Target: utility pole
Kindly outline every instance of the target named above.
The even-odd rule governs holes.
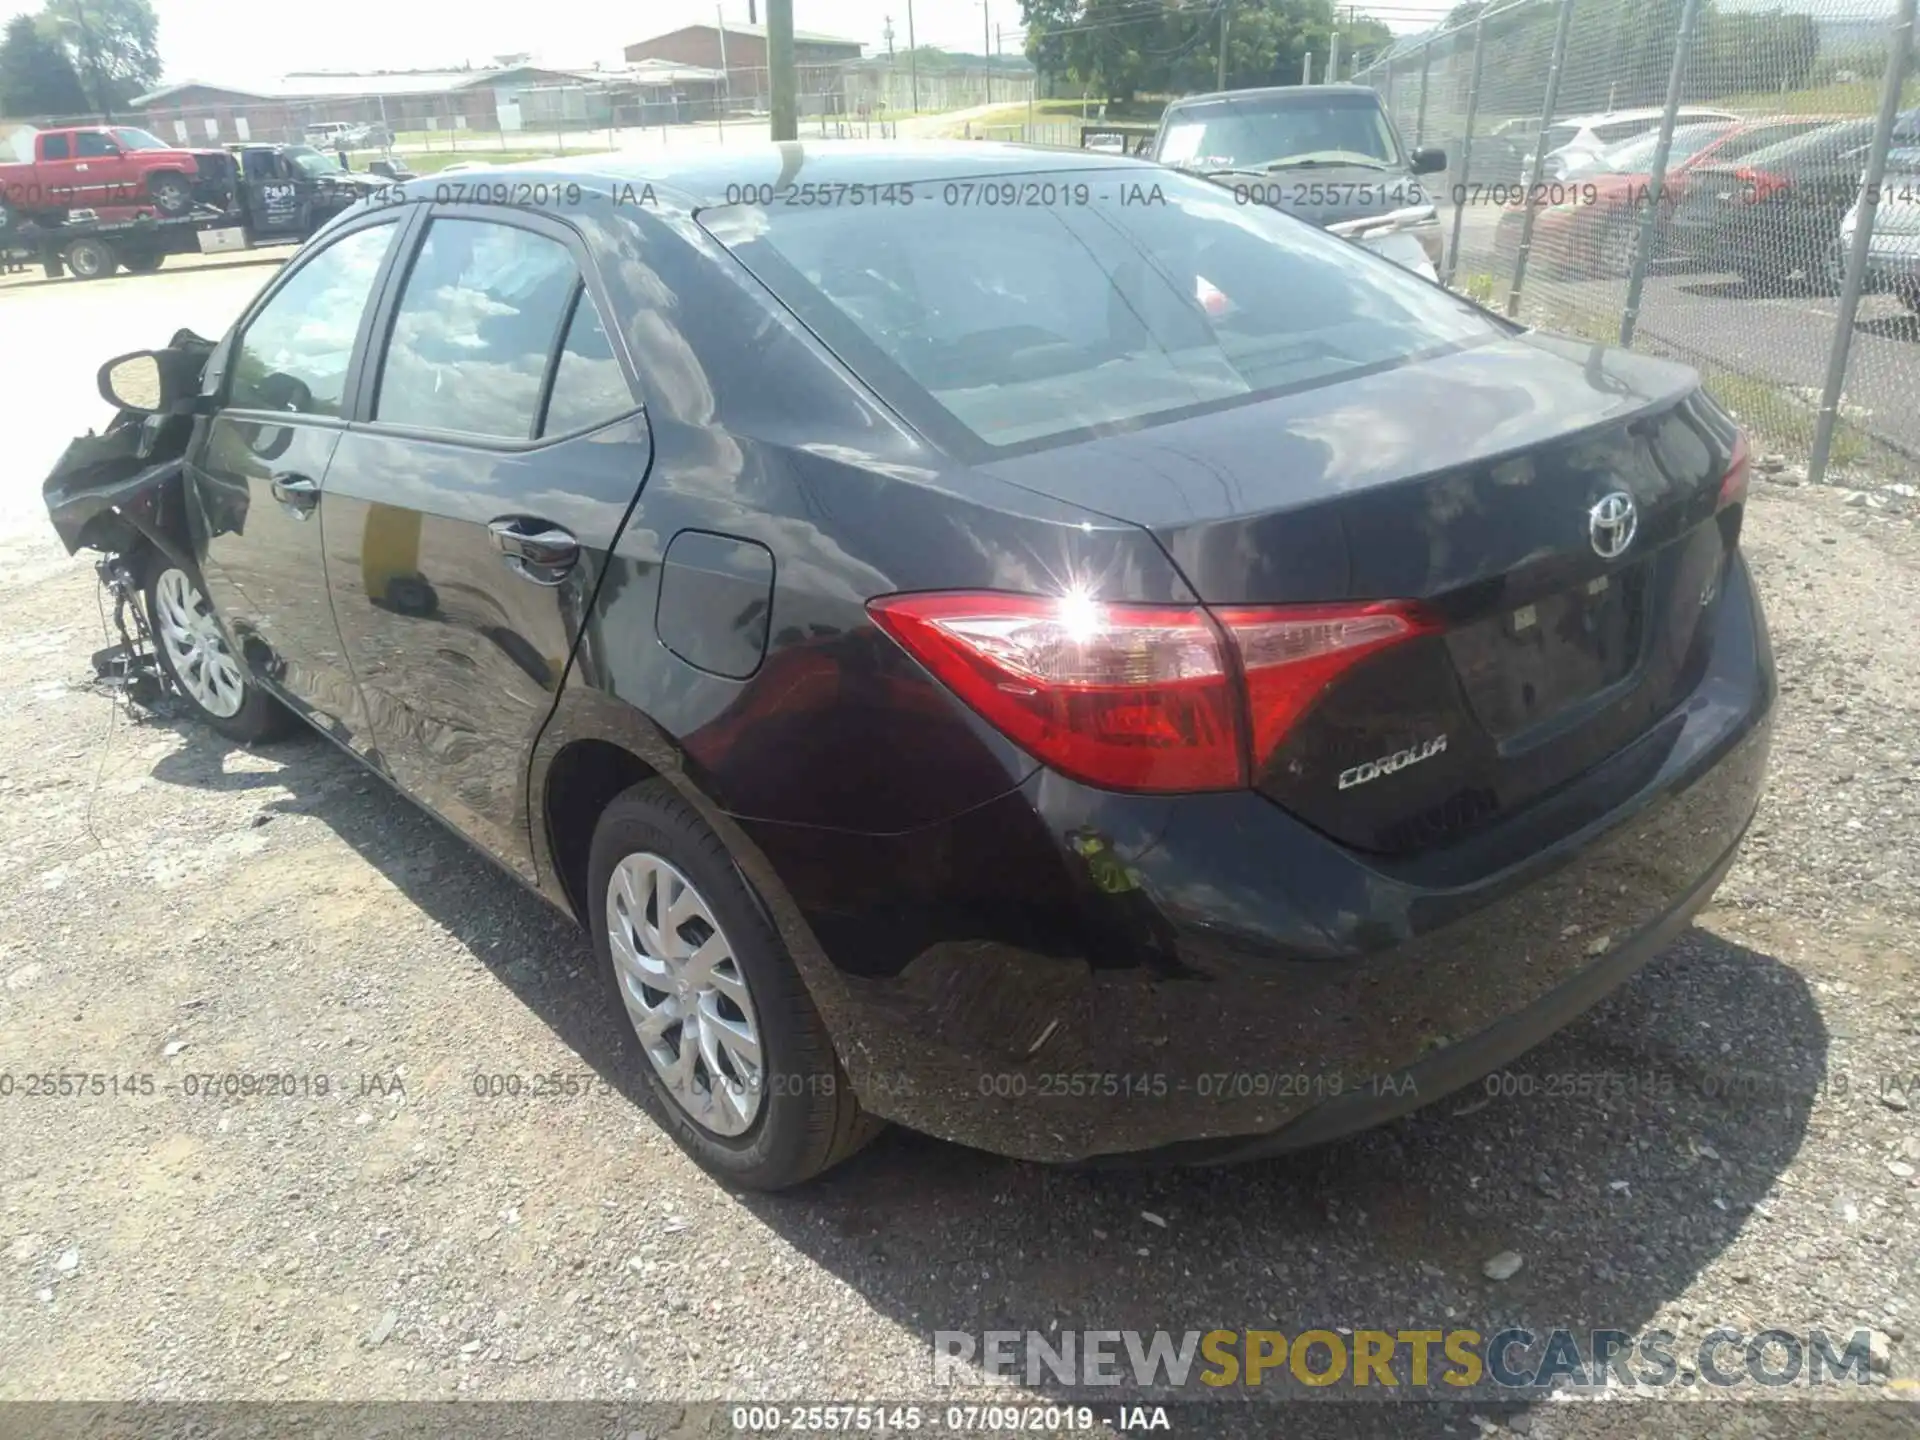
[[[912,112],[917,115],[918,109],[917,66],[917,46],[914,33],[913,0],[907,0],[907,12]]]
[[[797,140],[797,106],[792,7],[792,0],[767,0],[768,13],[766,36],[770,81],[771,139],[776,142]]]
[[[1231,0],[1222,0],[1219,49],[1216,78],[1216,90],[1226,90],[1228,43],[1232,13]]]
[[[991,85],[992,74],[990,64],[992,51],[989,19],[990,15],[990,0],[981,0],[983,15],[983,59],[989,62],[983,69],[986,103],[992,104]]]
[[[718,41],[723,96],[719,121],[723,138],[725,110],[731,98],[731,78],[727,60],[726,45],[726,34],[723,11],[720,5],[716,4],[716,29]]]

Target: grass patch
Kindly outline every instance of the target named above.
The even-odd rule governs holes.
[[[1003,127],[1023,126],[1031,122],[1037,126],[1064,127],[1076,145],[1081,125],[1118,122],[1157,124],[1166,102],[1162,100],[1138,100],[1124,104],[1103,105],[1100,100],[1056,97],[1050,99],[1001,105],[945,126],[937,133],[939,138],[962,138],[970,133],[976,137]]]
[[[1487,308],[1495,308],[1495,301],[1497,280],[1490,272],[1476,272],[1460,278],[1454,287],[1470,299]]]
[[[442,151],[425,154],[406,154],[398,157],[419,175],[435,174],[458,162],[489,166],[509,164],[533,160],[560,158],[563,153],[568,157],[614,153],[610,151],[496,150],[475,149],[457,152]]]
[[[1737,112],[1849,116],[1870,116],[1876,114],[1885,76],[1877,72],[1854,82],[1832,83],[1798,90],[1745,92],[1709,101],[1699,101]],[[1920,102],[1920,77],[1910,77],[1903,90],[1903,108]]]
[[[1697,365],[1708,391],[1751,431],[1784,451],[1806,453],[1812,446],[1818,418],[1817,410],[1776,384],[1711,365]],[[1828,465],[1843,468],[1864,460],[1870,452],[1871,438],[1858,424],[1847,418],[1843,410],[1834,427]]]

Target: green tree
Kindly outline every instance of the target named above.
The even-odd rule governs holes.
[[[1045,74],[1067,77],[1120,103],[1139,93],[1191,93],[1216,87],[1222,18],[1230,13],[1225,74],[1229,89],[1298,82],[1306,55],[1311,51],[1321,72],[1337,28],[1345,56],[1377,51],[1391,43],[1391,34],[1379,21],[1356,16],[1351,8],[1338,20],[1332,0],[1218,0],[1212,5],[1145,0],[1022,0],[1028,55]]]
[[[60,117],[77,115],[88,109],[87,99],[64,51],[41,35],[31,16],[19,15],[8,22],[0,48],[0,113],[16,117]]]
[[[94,108],[106,114],[125,109],[132,98],[156,87],[163,73],[157,45],[158,21],[149,0],[48,0],[37,21],[41,34],[56,43],[67,54]]]

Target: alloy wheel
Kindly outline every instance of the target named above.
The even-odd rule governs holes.
[[[178,568],[169,568],[160,575],[154,587],[156,630],[178,680],[193,701],[211,715],[224,719],[237,715],[245,699],[245,681],[212,614],[210,606],[194,581]]]
[[[682,872],[657,854],[639,853],[623,857],[610,877],[606,899],[609,944],[622,1000],[643,1048],[671,1098],[702,1127],[723,1138],[741,1135],[752,1126],[762,1104],[764,1053],[757,1013],[744,973],[725,934],[704,898]]]

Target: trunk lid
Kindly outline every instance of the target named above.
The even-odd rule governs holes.
[[[1151,529],[1203,601],[1218,606],[1385,600],[1420,601],[1441,627],[1367,658],[1344,674],[1259,765],[1257,788],[1320,828],[1358,848],[1402,854],[1453,838],[1549,791],[1626,745],[1680,700],[1705,664],[1703,614],[1715,598],[1739,511],[1716,519],[1719,485],[1731,458],[1735,429],[1684,368],[1641,356],[1532,334],[1205,416],[997,462],[986,468],[1013,482]]]

